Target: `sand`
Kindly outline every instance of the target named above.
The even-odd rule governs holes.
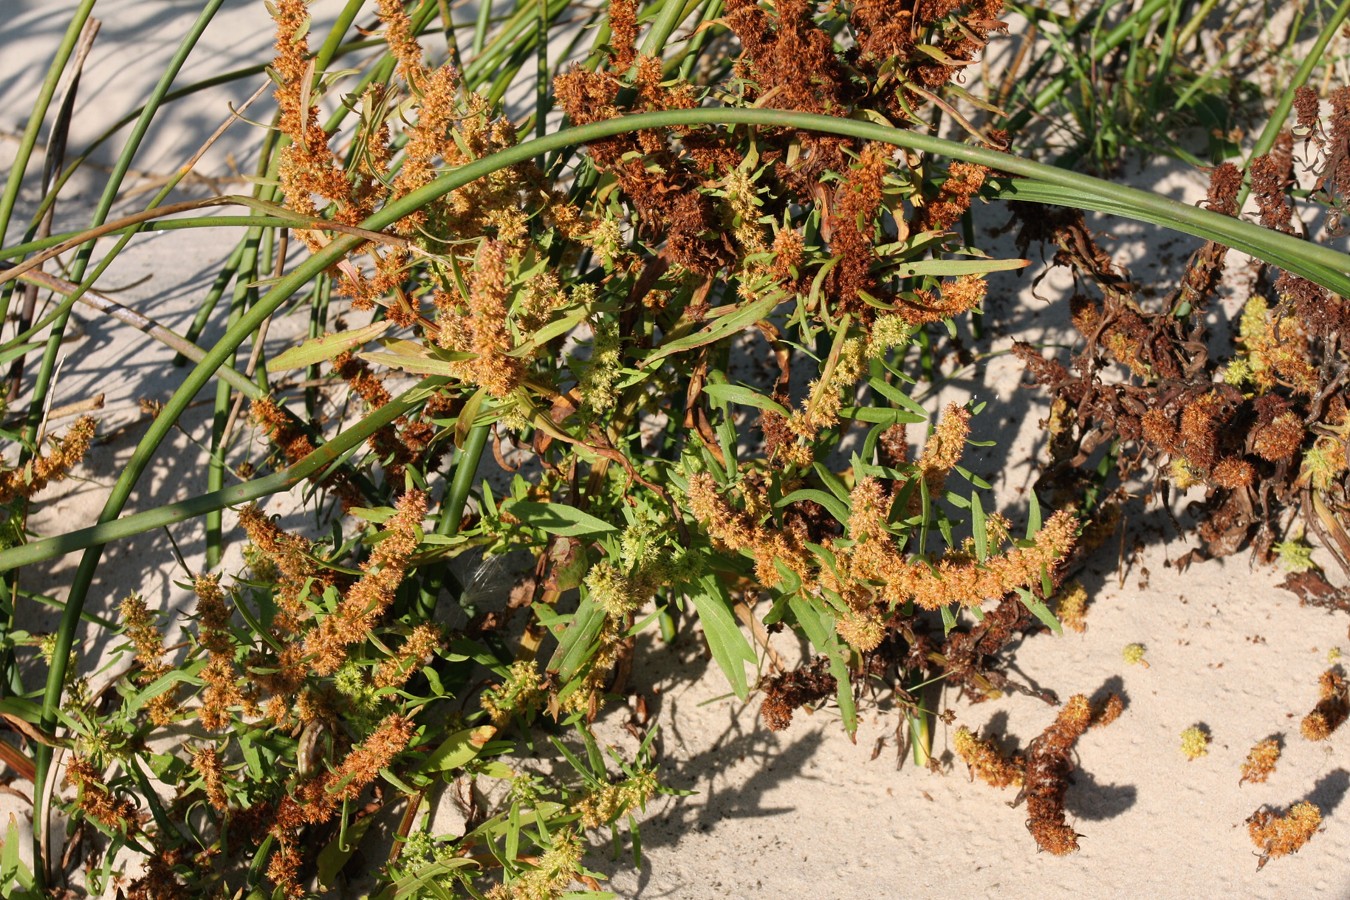
[[[921,769],[897,749],[897,712],[886,698],[864,703],[856,741],[851,743],[832,707],[799,717],[788,731],[773,735],[758,721],[757,698],[738,703],[692,633],[666,649],[646,636],[632,687],[644,695],[660,732],[661,772],[667,784],[691,794],[654,801],[641,823],[643,865],[633,869],[626,841],[617,860],[601,838],[590,862],[619,896],[652,898],[966,896],[1313,896],[1350,896],[1350,873],[1342,863],[1350,849],[1348,730],[1316,745],[1300,737],[1297,724],[1317,698],[1317,679],[1339,647],[1350,652],[1347,616],[1305,607],[1279,585],[1284,573],[1251,566],[1244,555],[1176,568],[1190,544],[1158,509],[1140,507],[1130,515],[1125,536],[1104,548],[1078,576],[1092,591],[1087,633],[1033,634],[1012,648],[1008,673],[1014,682],[1058,695],[1119,690],[1128,706],[1116,724],[1086,734],[1077,747],[1078,772],[1065,800],[1083,849],[1069,858],[1037,853],[1013,794],[972,782],[950,751],[954,726],[939,725],[933,744],[939,771]],[[75,480],[51,490],[33,527],[44,536],[90,523],[146,423],[138,401],[166,398],[186,372],[170,366],[171,354],[139,332],[80,310],[82,336],[71,341],[53,403],[58,405],[105,393],[101,441]],[[142,98],[195,11],[175,5],[110,2],[95,8],[106,23],[87,68],[70,144],[80,147]],[[179,232],[138,238],[103,279],[120,301],[181,332],[233,241],[229,235]],[[1018,437],[969,464],[996,485],[999,507],[1016,520],[1024,511],[1046,398],[1022,385],[1017,363],[1002,356],[931,397],[929,406],[972,392],[991,403],[985,426]],[[8,162],[70,5],[9,0],[0,65],[0,159]],[[106,612],[129,591],[139,591],[157,609],[183,609],[186,595],[164,531],[122,541],[108,549],[91,604]],[[1054,272],[1032,293],[1029,283],[1044,265],[1038,259],[1027,275],[999,277],[990,299],[991,350],[1006,348],[1012,336],[1041,341],[1061,333],[1067,277]],[[170,108],[135,165],[151,177],[172,171],[259,81]],[[265,61],[271,34],[260,3],[230,3],[181,82],[238,64]],[[1273,860],[1260,872],[1243,822],[1263,803],[1283,808],[1304,798],[1321,806],[1326,826],[1298,856]],[[202,404],[159,456],[129,509],[143,509],[205,489],[197,452],[208,404]],[[988,729],[1021,750],[1054,719],[1055,707],[1020,693],[977,705],[944,692],[938,701],[970,729]],[[1115,235],[1103,243],[1119,261],[1174,273],[1190,246],[1133,224],[1096,221]],[[248,169],[257,127],[241,124],[201,163],[198,174],[226,179]],[[1131,181],[1190,201],[1204,195],[1203,179],[1175,165],[1126,173]],[[1239,786],[1239,767],[1254,742],[1282,735],[1285,753],[1268,784]],[[76,562],[73,556],[26,569],[25,585],[60,596]],[[61,205],[61,220],[73,228],[86,216],[101,184],[95,180]],[[1213,736],[1208,755],[1189,762],[1180,749],[1180,731],[1199,724]],[[201,564],[201,527],[190,523],[170,529],[192,568]],[[632,749],[618,710],[606,718],[601,732],[620,748]],[[107,640],[91,633],[81,658],[92,670],[107,653]],[[1128,665],[1120,652],[1127,643],[1144,644],[1148,666]],[[0,797],[0,818],[27,810],[12,797]],[[790,658],[800,651],[789,635],[778,635],[778,649]],[[295,335],[280,323],[268,340],[282,346]],[[275,501],[272,511],[294,511],[299,497]],[[246,190],[235,180],[216,189]]]

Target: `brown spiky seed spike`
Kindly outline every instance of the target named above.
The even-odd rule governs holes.
[[[1301,801],[1292,806],[1287,813],[1280,815],[1271,810],[1260,809],[1247,819],[1251,839],[1260,852],[1258,872],[1270,858],[1288,855],[1301,849],[1320,828],[1322,819],[1320,810],[1313,802]]]
[[[1091,727],[1104,727],[1115,721],[1124,712],[1124,702],[1120,694],[1110,693],[1098,708],[1094,708],[1092,718]]]
[[[1324,672],[1319,679],[1320,695],[1319,701],[1310,713],[1301,722],[1301,732],[1306,739],[1312,741],[1326,740],[1350,715],[1350,686],[1337,668],[1332,668]]]
[[[1259,742],[1253,746],[1241,768],[1242,776],[1239,785],[1247,782],[1258,783],[1264,783],[1274,771],[1281,753],[1279,739],[1271,738]]]
[[[1093,717],[1091,706],[1086,695],[1078,694],[1069,699],[1052,725],[1031,743],[1027,756],[1025,795],[1028,807],[1027,827],[1040,848],[1056,855],[1064,855],[1078,850],[1077,835],[1066,822],[1063,799],[1068,787],[1068,778],[1074,767],[1071,755],[1074,744],[1090,725]]]

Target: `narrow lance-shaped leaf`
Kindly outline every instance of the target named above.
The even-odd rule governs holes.
[[[561,536],[574,537],[607,532],[616,530],[614,526],[573,506],[562,504],[518,500],[502,503],[502,511],[511,515],[527,526],[539,528],[549,533]]]
[[[1055,634],[1062,634],[1062,627],[1057,619],[1045,603],[1030,591],[1024,588],[1017,588],[1016,591],[1024,604],[1037,618],[1041,622]]]
[[[830,671],[837,681],[837,697],[844,725],[850,736],[856,732],[857,724],[856,705],[853,698],[851,682],[844,649],[841,645],[834,627],[834,618],[826,612],[820,611],[808,600],[797,593],[789,601],[789,605],[798,623],[815,649],[824,654],[830,662]]]
[[[724,587],[714,574],[705,574],[697,581],[702,590],[693,593],[692,599],[712,655],[731,683],[738,698],[745,700],[748,696],[748,685],[744,669],[745,664],[755,665],[756,659],[753,649],[740,629],[730,611],[730,599]]]
[[[385,320],[359,328],[326,335],[306,341],[299,345],[286,350],[268,362],[266,368],[269,373],[301,368],[333,358],[344,352],[363,345],[383,334],[393,323]]]

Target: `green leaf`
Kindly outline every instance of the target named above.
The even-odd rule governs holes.
[[[419,768],[419,772],[428,773],[445,772],[462,768],[477,757],[496,734],[496,728],[492,726],[480,726],[454,732],[427,756]]]
[[[383,334],[393,324],[388,320],[382,320],[363,327],[326,335],[308,340],[297,346],[290,348],[267,362],[266,370],[270,373],[306,367],[319,362],[332,359],[343,352],[363,345]]]
[[[894,273],[903,278],[925,275],[936,277],[986,274],[992,272],[1021,269],[1029,265],[1030,261],[1026,259],[971,259],[941,260],[931,259],[904,264],[896,267]]]
[[[462,450],[470,432],[475,424],[476,419],[488,396],[485,388],[479,388],[464,404],[455,422],[454,431],[454,443],[457,449]]]
[[[706,384],[702,390],[717,403],[735,403],[776,412],[786,417],[790,415],[789,410],[770,398],[758,393],[747,387],[723,383],[721,384]]]
[[[1054,633],[1058,635],[1062,634],[1062,627],[1057,619],[1045,603],[1028,590],[1020,587],[1015,589],[1024,604],[1034,615]]]
[[[384,350],[359,353],[357,356],[369,362],[415,374],[451,377],[456,377],[459,370],[453,363],[477,358],[475,353],[443,351],[424,344],[406,340],[383,341]]]
[[[669,355],[706,345],[730,336],[762,319],[784,300],[787,295],[775,292],[716,319],[706,328],[681,338],[662,344],[640,362],[639,366],[645,368]]]
[[[953,467],[955,471],[977,488],[984,490],[991,490],[992,486],[985,480],[964,467],[958,465]]]
[[[757,661],[753,650],[730,612],[730,599],[724,587],[714,574],[704,574],[697,580],[703,591],[692,592],[692,600],[713,657],[729,680],[738,698],[745,701],[748,697],[748,685],[744,669],[745,662],[754,667]]]
[[[505,355],[513,357],[525,357],[555,338],[572,331],[586,318],[590,311],[588,307],[582,306],[569,312],[565,315],[543,326],[538,332],[531,334],[529,338]]]
[[[857,722],[856,707],[853,697],[845,650],[841,645],[834,627],[834,617],[827,612],[817,610],[809,600],[798,594],[789,599],[789,604],[794,616],[813,646],[829,659],[831,673],[838,683],[837,698],[845,727],[850,735],[856,734]]]
[[[32,701],[18,697],[0,698],[0,711],[35,725],[41,723],[41,705]]]
[[[0,846],[0,888],[7,888],[13,881],[22,889],[27,890],[33,888],[33,878],[31,870],[25,865],[20,854],[22,844],[16,816],[11,811],[8,821],[3,842]]]
[[[471,866],[480,866],[479,862],[471,857],[453,857],[432,862],[418,869],[416,873],[399,879],[380,896],[382,900],[401,900],[401,898],[435,898],[435,900],[454,900],[454,895],[439,885],[438,880],[460,869]]]
[[[372,815],[353,822],[346,827],[345,834],[341,829],[320,852],[317,861],[317,874],[320,884],[327,888],[333,886],[339,873],[355,853],[361,841],[377,817]]]
[[[518,500],[503,502],[502,511],[511,515],[527,526],[541,529],[551,534],[573,537],[615,531],[616,527],[571,505]]]
[[[977,560],[982,563],[986,561],[988,554],[988,540],[986,516],[977,492],[972,492],[971,497],[972,527],[973,537]]]
[[[125,708],[128,715],[134,716],[145,703],[168,690],[177,683],[185,682],[195,684],[199,683],[198,674],[206,667],[208,660],[202,659],[193,663],[184,669],[175,669],[156,679],[128,700]]]
[[[927,417],[897,409],[878,407],[850,407],[842,407],[839,412],[839,417],[865,422],[890,426],[900,424],[914,423],[926,421]]]
[[[921,418],[915,421],[924,421],[928,418],[926,411],[906,393],[894,385],[890,384],[881,377],[876,377],[868,380],[868,386],[896,405],[904,408]]]
[[[957,626],[957,619],[950,606],[943,605],[940,609],[941,618],[943,625],[944,638]]]
[[[573,680],[597,649],[595,640],[605,622],[606,612],[593,602],[588,594],[581,599],[572,621],[559,638],[559,643],[548,665],[548,670],[558,672],[560,681],[566,686]]]
[[[1033,538],[1040,530],[1042,522],[1042,514],[1038,498],[1034,490],[1030,491],[1028,521],[1026,535],[1027,539]]]
[[[827,489],[840,500],[847,503],[850,497],[850,491],[840,477],[818,461],[814,461],[811,466]]]

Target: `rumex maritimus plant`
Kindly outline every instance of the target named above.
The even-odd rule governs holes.
[[[1188,209],[997,153],[1007,137],[959,116],[948,86],[999,28],[999,4],[702,6],[688,40],[673,39],[694,10],[668,0],[649,9],[615,2],[584,63],[551,76],[544,27],[566,14],[566,3],[512,10],[493,33],[489,5],[466,54],[457,42],[432,64],[423,45],[440,7],[377,6],[383,45],[361,62],[345,95],[330,68],[358,3],[313,54],[302,4],[277,3],[276,134],[242,226],[259,230],[233,262],[238,288],[226,331],[162,408],[93,529],[0,551],[5,567],[84,548],[35,720],[39,735],[68,740],[76,806],[112,840],[146,853],[151,861],[137,889],[151,895],[244,887],[294,893],[335,882],[354,850],[385,830],[398,835],[377,888],[394,896],[438,889],[499,896],[550,895],[593,877],[582,868],[582,831],[623,821],[658,791],[645,745],[635,761],[608,761],[587,729],[632,666],[638,633],[655,622],[670,631],[695,618],[733,691],[746,698],[758,655],[736,620],[797,629],[817,657],[765,679],[765,723],[784,728],[797,708],[834,698],[849,729],[863,685],[891,690],[908,712],[917,759],[932,759],[923,684],[939,678],[981,697],[1017,687],[994,664],[1005,644],[1034,621],[1058,627],[1048,607],[1091,505],[1086,491],[1061,490],[1044,519],[1035,500],[1025,529],[986,509],[987,485],[961,463],[978,403],[930,413],[914,399],[914,359],[984,299],[984,275],[1024,263],[989,258],[955,231],[973,203],[997,196],[1073,203],[1169,223],[1264,255],[1310,285],[1345,290],[1344,256],[1231,218],[1236,185],[1216,200],[1219,212]],[[101,727],[100,699],[83,695],[67,661],[103,543],[120,534],[246,504],[311,478],[351,516],[321,542],[287,532],[256,508],[238,513],[251,544],[247,571],[194,577],[199,604],[186,647],[158,656],[143,609],[127,637],[139,660],[116,729]],[[132,487],[192,396],[220,374],[210,445],[217,478],[208,494],[118,520]],[[1027,755],[1037,770],[1028,797],[1038,842],[1067,851],[1076,840],[1061,811],[1070,747],[1085,726],[1082,703]],[[1146,438],[1221,491],[1245,487],[1243,459],[1203,440],[1226,412],[1220,398],[1190,406],[1191,427],[1156,418]],[[444,566],[456,554],[527,549],[538,563],[506,610],[480,610]],[[293,298],[313,317],[313,339],[253,365],[242,384],[225,380],[243,343]],[[1076,309],[1133,376],[1152,386],[1159,367],[1133,318],[1086,303]],[[421,830],[438,787],[475,777],[500,789],[450,841]],[[575,742],[555,745],[569,774],[549,779],[495,758],[551,721],[578,726]],[[497,101],[532,53],[544,63],[531,124],[508,121]],[[487,449],[533,462],[503,491],[474,485]],[[232,442],[234,390],[274,452],[258,460]],[[196,720],[207,733],[167,753],[147,749],[158,719]],[[37,257],[80,235],[21,243],[6,278],[35,277]],[[923,131],[927,116],[960,120],[972,144],[939,141]],[[770,362],[773,385],[749,382],[732,363],[752,353]],[[1276,465],[1319,445],[1290,447],[1279,427],[1269,436]],[[226,489],[223,467],[242,458],[255,477]],[[338,397],[356,418],[336,430],[324,412]],[[334,386],[309,392],[288,375],[301,370]],[[530,142],[546,125],[554,97],[567,124]],[[289,265],[283,228],[312,255]],[[1071,220],[1049,237],[1069,243],[1086,229]],[[149,789],[151,776],[176,791],[167,806]],[[1107,284],[1089,241],[1072,243]],[[51,772],[52,748],[41,745],[34,772]]]

